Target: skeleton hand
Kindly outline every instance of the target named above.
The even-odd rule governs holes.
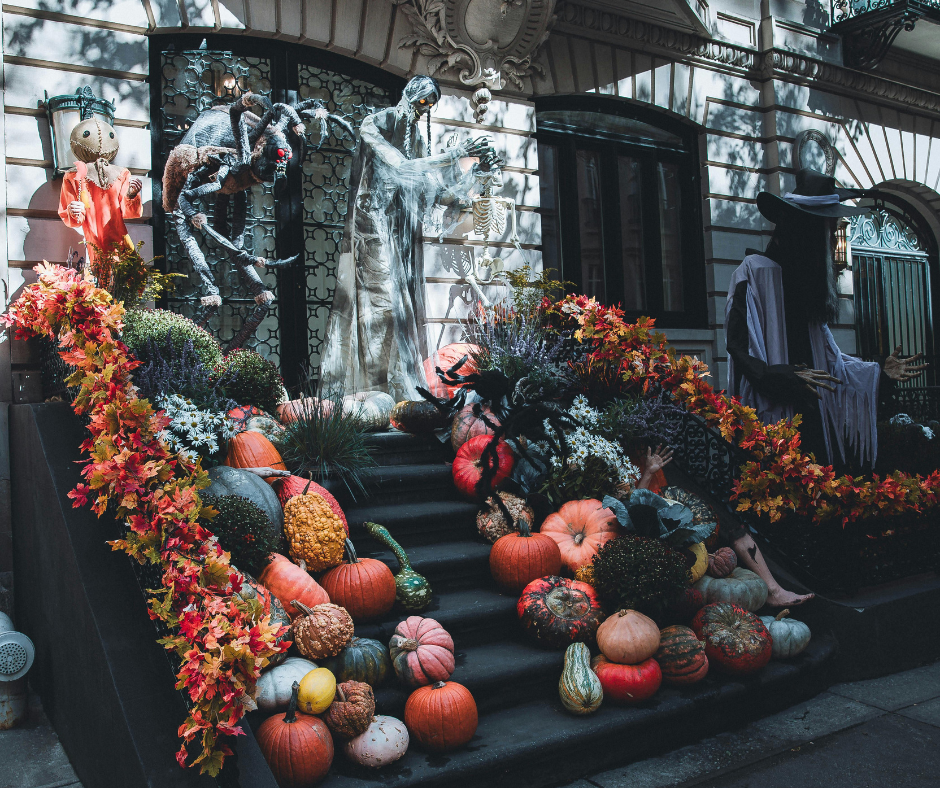
[[[884,373],[894,381],[902,382],[910,380],[918,375],[929,366],[925,363],[917,365],[914,363],[923,357],[923,352],[904,359],[899,358],[902,346],[898,345],[894,352],[885,361],[883,368]]]
[[[259,256],[255,258],[254,266],[260,268],[265,269],[267,266],[267,259]]]
[[[142,180],[136,177],[129,180],[129,187],[127,191],[127,197],[130,199],[134,199],[140,192],[142,188]]]
[[[196,214],[189,218],[189,220],[193,227],[197,229],[201,228],[206,222],[207,218],[205,214],[200,212]]]
[[[255,301],[259,306],[271,303],[274,299],[274,294],[270,291],[265,290],[254,298]]]
[[[465,141],[462,146],[466,157],[484,157],[495,156],[495,152],[492,148],[490,138],[486,136],[482,136],[475,139]]]
[[[84,222],[86,214],[85,205],[80,201],[73,201],[69,203],[68,209],[68,213],[74,221],[80,224]]]
[[[830,383],[841,385],[842,381],[821,370],[809,369],[804,366],[801,366],[794,370],[794,374],[807,385],[804,387],[812,394],[821,400],[822,396],[818,389],[823,388],[833,392],[836,390]]]
[[[306,129],[305,125],[302,123],[298,123],[292,127],[292,131],[299,137],[303,137],[305,133]]]
[[[222,302],[220,294],[205,296],[200,299],[200,303],[204,306],[213,307],[217,307],[221,306]]]

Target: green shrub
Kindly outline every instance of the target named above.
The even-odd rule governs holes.
[[[254,350],[244,349],[237,349],[225,356],[215,367],[215,376],[222,378],[226,396],[243,406],[255,406],[268,413],[273,413],[281,399],[284,388],[282,379],[277,367]]]
[[[667,606],[688,583],[686,560],[682,553],[670,547],[660,540],[630,535],[624,535],[608,542],[599,550],[593,561],[594,579],[593,585],[609,610],[633,609],[655,617]]]
[[[214,507],[219,512],[213,519],[206,521],[206,526],[217,538],[221,546],[231,554],[232,563],[241,570],[257,575],[268,561],[270,554],[278,549],[279,545],[273,535],[270,521],[263,510],[247,498],[234,495],[218,496],[206,495],[202,497],[204,505]]]
[[[131,309],[125,313],[125,323],[122,339],[139,360],[145,363],[154,360],[147,355],[149,347],[164,345],[168,336],[177,353],[182,354],[187,341],[191,341],[193,350],[202,365],[210,370],[222,361],[221,347],[212,334],[196,325],[193,321],[179,314],[160,309]]]

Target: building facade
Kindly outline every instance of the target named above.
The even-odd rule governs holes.
[[[831,171],[843,186],[877,187],[885,196],[871,220],[846,228],[852,251],[841,276],[842,308],[834,334],[844,350],[877,358],[895,345],[933,355],[932,297],[940,226],[940,47],[930,56],[932,19],[920,19],[882,52],[865,51],[858,3],[779,0],[661,0],[653,5],[627,0],[441,0],[26,0],[3,8],[3,152],[5,166],[2,274],[6,304],[31,280],[36,262],[63,261],[82,239],[56,216],[59,191],[45,98],[89,86],[97,96],[113,101],[121,149],[116,161],[144,179],[145,215],[129,223],[131,236],[174,270],[188,271],[160,202],[160,179],[166,155],[200,110],[249,90],[283,101],[319,96],[352,120],[396,100],[407,76],[435,71],[448,94],[432,114],[432,146],[439,151],[450,138],[489,134],[506,163],[503,195],[518,202],[519,238],[490,239],[509,267],[555,268],[583,292],[623,306],[630,315],[652,315],[678,351],[701,356],[713,370],[717,387],[727,385],[722,323],[729,275],[749,248],[763,249],[773,228],[756,211],[755,198],[761,189],[785,194],[800,163]],[[289,271],[265,274],[278,301],[258,334],[258,349],[280,364],[289,381],[304,361],[317,362],[329,306],[345,201],[343,184],[350,160],[350,144],[333,137],[319,150],[291,166],[286,190],[253,189],[248,218],[252,251],[270,257],[301,254],[301,262]],[[455,341],[474,296],[465,276],[482,246],[467,212],[458,225],[424,241],[431,347]],[[38,396],[37,360],[23,345],[3,343],[3,401],[28,401]],[[236,331],[249,302],[231,271],[218,268],[224,300],[219,332]],[[197,289],[184,283],[171,299],[171,308],[192,311]]]

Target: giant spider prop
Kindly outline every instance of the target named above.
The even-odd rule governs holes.
[[[330,134],[330,125],[337,125],[355,141],[354,130],[345,120],[328,112],[323,100],[311,99],[294,104],[272,103],[267,97],[246,92],[232,104],[213,107],[201,113],[168,158],[163,178],[163,207],[172,217],[185,252],[201,280],[202,297],[195,321],[204,326],[222,304],[218,288],[192,228],[201,229],[224,248],[254,298],[256,305],[240,330],[226,347],[226,352],[241,346],[254,333],[269,311],[274,295],[266,289],[255,268],[280,267],[293,264],[300,256],[270,260],[252,255],[244,249],[248,190],[257,183],[273,183],[286,175],[286,166],[294,154],[287,135],[288,128],[300,139],[301,159],[304,155],[305,119],[318,122],[320,138],[314,149],[318,149]],[[216,200],[212,225],[193,203],[213,196]],[[260,108],[260,115],[251,111],[251,107]]]
[[[523,378],[515,384],[501,372],[496,370],[477,371],[463,375],[458,372],[467,362],[469,357],[465,355],[446,371],[436,366],[436,374],[445,385],[459,388],[451,399],[438,398],[419,386],[418,393],[445,414],[452,416],[464,406],[470,389],[480,396],[481,402],[474,404],[474,415],[482,420],[493,434],[480,458],[482,474],[476,488],[477,494],[482,501],[490,495],[492,481],[499,469],[497,446],[500,440],[509,440],[527,467],[523,473],[515,473],[513,481],[518,492],[541,510],[545,508],[544,496],[535,493],[536,482],[549,470],[548,459],[531,448],[531,441],[546,441],[552,453],[567,456],[569,451],[565,430],[579,425],[557,402],[546,402],[539,398],[540,393]],[[493,497],[494,503],[509,523],[515,521],[498,495]],[[495,418],[489,420],[483,408],[487,405]],[[544,429],[546,420],[552,431]]]

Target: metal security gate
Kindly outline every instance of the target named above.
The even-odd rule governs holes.
[[[900,218],[886,210],[876,209],[867,215],[853,218],[849,229],[854,283],[854,298],[859,352],[862,358],[882,360],[901,345],[904,356],[922,352],[931,364],[927,381],[922,377],[901,386],[906,388],[923,386],[935,380],[935,346],[932,304],[931,259],[920,236]]]
[[[159,202],[159,185],[167,156],[199,114],[214,105],[232,103],[244,92],[254,92],[285,103],[315,97],[325,101],[330,112],[348,120],[356,131],[367,113],[397,102],[404,81],[373,68],[308,47],[241,38],[177,36],[151,39],[152,74],[161,76],[152,87],[155,200],[154,204],[155,254],[164,257],[163,270],[187,275],[161,305],[188,316],[195,315],[199,300],[198,280],[184,254],[172,221],[168,221]],[[319,130],[308,124],[306,155],[300,160],[300,143],[294,138],[295,155],[288,167],[286,183],[258,185],[249,192],[247,248],[252,254],[273,258],[301,254],[301,260],[290,268],[260,272],[266,287],[276,295],[270,311],[252,340],[245,344],[278,364],[288,386],[299,382],[303,369],[315,370],[319,363],[332,296],[346,210],[346,190],[355,142],[331,135],[316,152],[310,145],[319,139]],[[255,305],[224,250],[200,233],[200,241],[224,303],[208,326],[223,344],[236,334]],[[214,204],[211,199],[200,202],[200,208],[212,219]]]

